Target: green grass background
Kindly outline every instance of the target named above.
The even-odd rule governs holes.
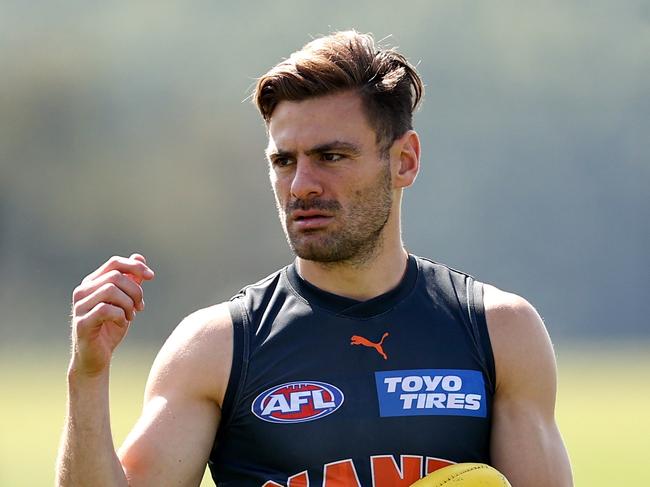
[[[650,469],[648,465],[650,450],[650,348],[644,345],[614,347],[605,345],[558,351],[560,374],[557,415],[572,461],[576,486],[587,487],[630,485],[650,485]],[[54,464],[65,407],[65,373],[67,356],[50,351],[22,349],[18,351],[1,350],[0,359],[0,487],[52,486],[54,477]],[[118,353],[113,363],[111,393],[113,425],[116,444],[120,443],[139,414],[144,383],[155,352],[148,350],[127,349]],[[202,486],[213,485],[205,476]]]

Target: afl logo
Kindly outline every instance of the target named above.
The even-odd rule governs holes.
[[[280,423],[295,423],[315,420],[333,413],[344,403],[344,396],[341,390],[334,386],[326,383],[313,381],[304,381],[300,382],[291,382],[276,386],[261,393],[254,401],[251,408],[254,415],[267,422]]]

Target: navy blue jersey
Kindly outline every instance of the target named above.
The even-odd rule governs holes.
[[[403,279],[395,289],[375,298],[361,302],[322,291],[300,278],[294,264],[243,290],[229,302],[234,328],[234,355],[232,371],[222,409],[222,418],[209,463],[213,478],[218,486],[350,486],[375,487],[406,486],[433,470],[455,462],[489,462],[491,414],[495,378],[493,357],[486,325],[482,299],[482,285],[469,276],[432,261],[410,255]]]

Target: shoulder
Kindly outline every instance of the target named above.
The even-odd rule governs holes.
[[[157,393],[161,389],[176,389],[188,394],[194,394],[211,399],[221,405],[229,377],[232,358],[233,338],[232,321],[228,303],[221,303],[195,312],[183,319],[165,342],[153,364],[147,388],[147,393]]]
[[[524,298],[516,294],[504,291],[488,284],[483,284],[484,290],[484,305],[487,318],[490,322],[489,326],[494,327],[496,332],[501,328],[510,328],[512,327],[527,328],[531,327],[536,328],[543,324],[539,315],[533,306]]]
[[[543,322],[536,309],[525,299],[519,295],[503,291],[491,285],[484,284],[484,301],[485,315],[495,360],[497,383],[497,390],[514,389],[532,379],[546,378],[553,383],[548,385],[554,388],[555,372],[555,358],[549,335]]]

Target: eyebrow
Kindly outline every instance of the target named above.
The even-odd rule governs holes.
[[[333,140],[313,147],[304,152],[309,156],[316,154],[320,154],[335,151],[342,151],[354,156],[361,154],[361,148],[356,144],[349,142],[337,140]],[[265,151],[266,156],[269,160],[276,157],[290,157],[295,155],[295,152],[278,149],[267,148]]]

